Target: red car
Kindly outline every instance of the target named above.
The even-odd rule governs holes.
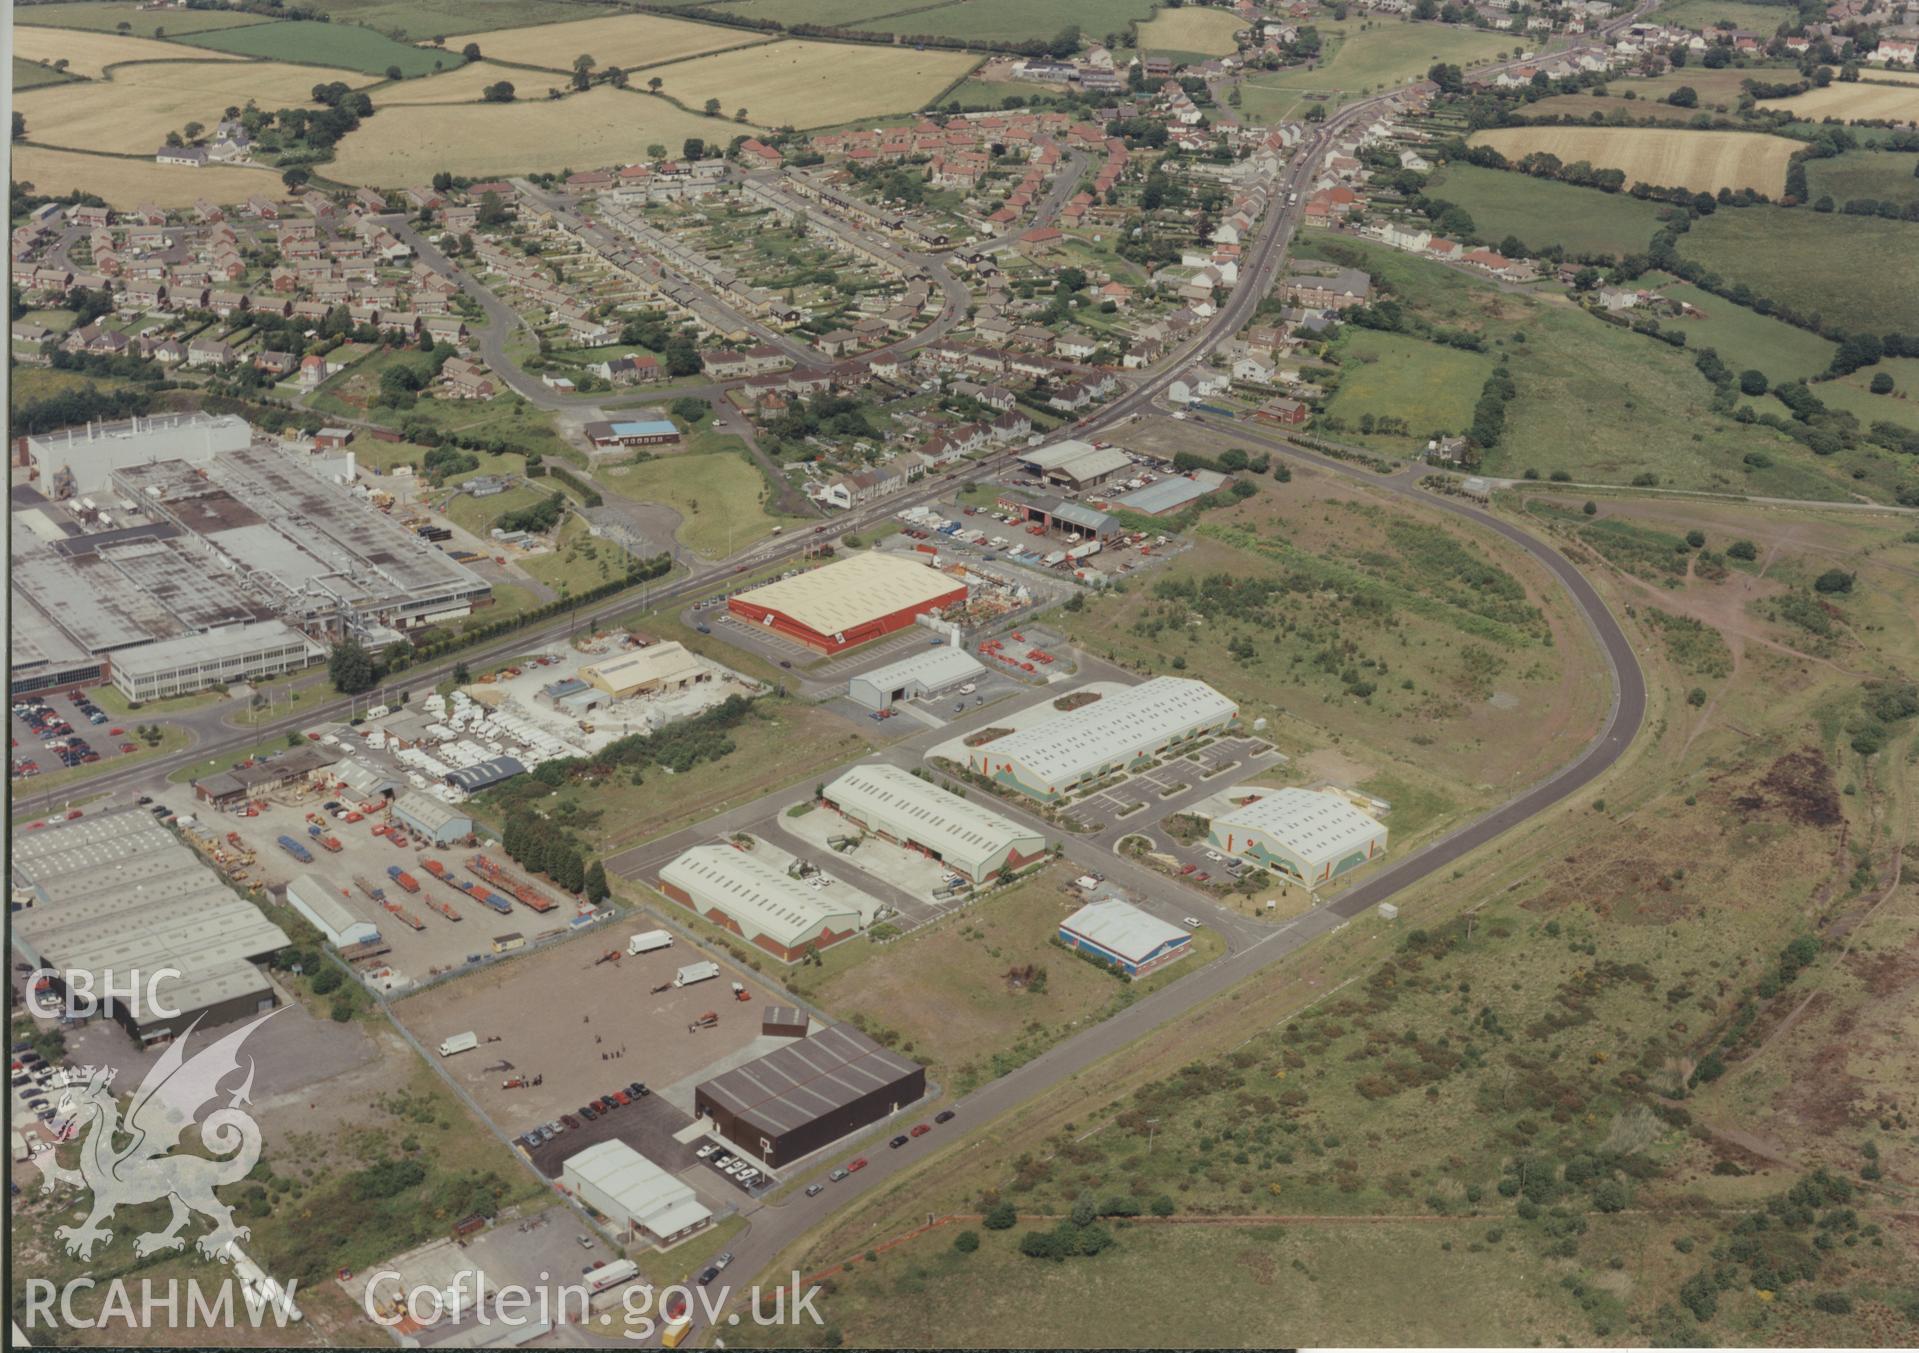
[[[124,753],[132,753],[138,750],[137,745],[131,742],[124,742],[120,744],[120,751]]]
[[[916,1138],[927,1134],[932,1130],[930,1124],[925,1123],[921,1123],[912,1128],[909,1135]]]
[[[864,1156],[856,1159],[848,1164],[846,1168],[849,1173],[856,1172],[863,1169],[867,1166],[868,1162]]]

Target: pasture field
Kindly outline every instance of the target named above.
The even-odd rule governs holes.
[[[1719,417],[1711,411],[1711,390],[1687,351],[1600,321],[1555,296],[1505,293],[1489,282],[1370,242],[1314,239],[1300,253],[1371,270],[1401,304],[1431,322],[1476,331],[1508,365],[1518,394],[1508,406],[1505,432],[1483,461],[1486,473],[1503,476],[1564,471],[1578,482],[1622,484],[1651,473],[1661,486],[1819,500],[1860,494],[1890,500],[1902,469],[1887,456],[1859,448],[1821,457],[1769,428]],[[1745,460],[1752,452],[1763,452],[1760,465]],[[1900,327],[1889,323],[1872,326],[1878,331]],[[1714,315],[1729,304],[1715,299]]]
[[[1802,145],[1782,137],[1731,131],[1690,131],[1662,128],[1540,127],[1500,128],[1477,132],[1470,138],[1473,144],[1491,146],[1512,161],[1534,151],[1548,152],[1568,163],[1585,159],[1595,166],[1623,170],[1629,182],[1641,181],[1658,186],[1683,186],[1695,191],[1716,192],[1721,188],[1751,188],[1776,196],[1783,188],[1788,160]]]
[[[16,36],[24,26],[40,26],[113,33],[123,21],[130,25],[128,36],[148,38],[164,35],[168,36],[268,22],[263,16],[238,11],[203,9],[153,11],[129,0],[113,0],[104,4],[95,0],[71,0],[67,2],[15,7],[13,14]]]
[[[687,137],[723,134],[732,125],[688,113],[667,100],[604,86],[558,100],[541,99],[528,81],[516,81],[530,98],[520,103],[397,105],[384,110],[341,141],[327,170],[328,177],[355,184],[399,186],[418,182],[440,171],[475,177],[613,163],[631,158],[653,141],[678,148]]]
[[[957,102],[963,110],[999,110],[1006,106],[1005,99],[1015,96],[1022,98],[1027,106],[1040,106],[1049,101],[1043,88],[1029,83],[968,79],[945,96],[942,105]]]
[[[1468,67],[1509,49],[1515,40],[1511,35],[1482,32],[1457,27],[1375,20],[1372,27],[1317,25],[1328,42],[1329,56],[1314,70],[1285,70],[1246,77],[1241,87],[1245,115],[1265,121],[1287,120],[1301,115],[1309,100],[1335,105],[1368,90],[1394,87],[1422,77],[1432,64],[1441,61]]]
[[[150,159],[130,159],[48,148],[24,142],[13,143],[11,175],[14,180],[31,183],[40,192],[52,194],[80,191],[95,193],[115,207],[125,210],[147,202],[164,208],[187,207],[202,198],[223,204],[238,203],[255,194],[281,192],[279,174],[256,167],[210,166],[201,169],[157,164]]]
[[[12,86],[16,91],[67,83],[71,82],[75,77],[15,56],[12,60]]]
[[[1622,116],[1637,121],[1647,118],[1683,126],[1703,111],[1735,111],[1746,78],[1787,82],[1800,78],[1796,69],[1785,67],[1728,67],[1716,70],[1692,64],[1682,68],[1668,70],[1656,76],[1607,80],[1604,95],[1594,91],[1554,95],[1527,105],[1530,116],[1560,115],[1587,119],[1595,111],[1605,117]],[[1679,87],[1691,87],[1698,98],[1698,107],[1682,109],[1662,101]]]
[[[1247,26],[1235,13],[1213,8],[1184,7],[1159,10],[1150,21],[1139,25],[1137,33],[1139,51],[1148,54],[1195,55],[1202,58],[1232,55],[1236,50],[1235,33]]]
[[[882,9],[869,10],[870,14],[891,15],[858,23],[857,27],[916,35],[969,38],[990,42],[1013,42],[1048,39],[1068,25],[1078,25],[1088,40],[1098,40],[1110,33],[1123,33],[1128,23],[1146,21],[1154,12],[1150,0],[1055,0],[1040,6],[1025,0],[964,0],[902,14],[896,11],[914,9],[909,0],[896,0]],[[791,16],[810,11],[816,0],[763,0],[769,7],[783,7]]]
[[[380,76],[397,67],[403,78],[423,76],[458,66],[462,59],[456,50],[448,52],[406,44],[357,24],[290,21],[199,33],[182,40],[193,46],[269,60],[342,67]]]
[[[410,105],[441,105],[481,102],[483,88],[503,80],[514,82],[517,75],[524,95],[534,94],[533,82],[525,71],[518,71],[484,60],[463,64],[457,68],[387,88],[379,92],[376,103],[381,110]]]
[[[457,53],[469,42],[478,42],[483,55],[502,61],[570,73],[577,56],[591,55],[600,67],[618,66],[629,68],[661,65],[695,55],[764,40],[760,34],[642,14],[622,14],[489,32],[470,32],[446,38],[446,48]]]
[[[1788,111],[1796,117],[1815,121],[1835,118],[1851,121],[1862,120],[1919,121],[1919,85],[1835,81],[1832,85],[1782,99],[1763,100],[1757,105],[1763,109]]]
[[[1348,327],[1341,333],[1334,350],[1341,372],[1338,388],[1326,410],[1346,424],[1337,437],[1390,445],[1393,450],[1406,451],[1408,435],[1421,443],[1436,432],[1462,433],[1471,425],[1474,405],[1494,364],[1490,356],[1442,346],[1398,334]],[[1360,418],[1365,414],[1405,419],[1410,431],[1404,436],[1376,438],[1359,433]]]
[[[1889,358],[1837,380],[1818,383],[1812,387],[1814,394],[1828,406],[1851,413],[1865,426],[1881,421],[1919,431],[1919,358]],[[1892,375],[1895,389],[1888,395],[1874,395],[1868,388],[1873,377],[1879,374]]]
[[[1427,194],[1456,203],[1471,216],[1480,235],[1496,240],[1510,233],[1534,249],[1557,243],[1573,255],[1625,255],[1643,251],[1660,228],[1661,205],[1618,194],[1533,177],[1522,173],[1483,168],[1463,162],[1445,166],[1428,181]]]
[[[1793,21],[1796,13],[1790,6],[1750,3],[1739,0],[1673,0],[1659,8],[1658,21],[1703,32],[1722,23],[1770,36],[1783,23]]]
[[[702,10],[781,24],[804,23],[847,27],[862,26],[860,21],[895,12],[910,5],[912,0],[720,0],[717,4],[695,6],[693,13]],[[915,27],[914,32],[930,32],[934,30]]]
[[[1794,378],[1809,378],[1826,371],[1837,345],[1830,340],[1675,280],[1656,282],[1657,291],[1670,299],[1687,302],[1705,313],[1703,319],[1681,318],[1660,320],[1663,326],[1684,331],[1690,348],[1713,347],[1733,370],[1760,369],[1774,385]]]
[[[1919,224],[1763,206],[1720,212],[1696,222],[1677,244],[1681,255],[1702,264],[1728,280],[1746,282],[1755,292],[1805,312],[1845,317],[1847,324],[1880,333],[1919,329]]]
[[[720,558],[770,534],[775,526],[791,524],[794,519],[776,516],[766,510],[767,483],[757,467],[746,457],[737,438],[714,439],[729,450],[668,455],[603,472],[603,483],[621,496],[669,506],[682,517],[675,534],[683,545],[702,557]]]
[[[13,29],[15,57],[50,65],[58,59],[67,59],[69,73],[95,79],[102,77],[110,66],[131,62],[218,60],[170,43],[87,30],[24,26]]]
[[[436,41],[451,33],[484,31],[584,18],[603,12],[602,7],[587,0],[303,0],[335,20],[361,24],[399,38],[422,42]]]
[[[168,132],[194,121],[213,127],[226,107],[253,101],[268,109],[308,105],[313,85],[337,80],[358,86],[366,83],[365,75],[344,69],[236,60],[208,60],[137,64],[117,69],[110,80],[29,91],[16,98],[15,108],[26,115],[30,137],[35,143],[100,152],[150,156]]]
[[[786,40],[681,62],[648,72],[664,81],[663,93],[688,108],[701,108],[709,98],[719,98],[725,118],[744,105],[749,122],[762,126],[820,127],[919,109],[978,64],[979,58],[967,53]],[[729,123],[706,120],[707,134],[725,139]]]

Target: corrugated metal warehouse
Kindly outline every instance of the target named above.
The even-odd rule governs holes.
[[[1021,465],[1051,483],[1082,489],[1103,483],[1130,469],[1133,463],[1129,454],[1118,447],[1097,447],[1083,440],[1072,439],[1017,455]]]
[[[1337,792],[1284,787],[1213,819],[1209,837],[1217,848],[1263,867],[1272,868],[1309,883],[1326,882],[1366,863],[1386,850],[1388,829]]]
[[[579,678],[606,694],[619,698],[661,691],[679,691],[712,679],[712,672],[701,660],[678,643],[669,641],[626,652],[579,668]]]
[[[925,1068],[884,1048],[848,1024],[839,1024],[784,1046],[700,1084],[695,1091],[695,1113],[710,1118],[721,1136],[775,1169],[793,1163],[879,1121],[922,1098],[925,1092]]]
[[[447,784],[470,794],[524,773],[526,768],[522,762],[510,755],[502,755],[448,772],[444,779]]]
[[[1061,922],[1058,937],[1067,947],[1090,953],[1133,977],[1144,976],[1189,954],[1192,936],[1186,931],[1116,898],[1085,905]]]
[[[376,942],[382,937],[373,923],[356,918],[341,899],[347,891],[306,873],[291,880],[286,889],[286,902],[319,930],[335,948],[343,949],[356,944]]]
[[[110,998],[104,1010],[143,1043],[179,1036],[198,1018],[209,1026],[242,1018],[276,1006],[276,992],[254,964],[287,945],[288,937],[255,906],[238,896],[195,854],[144,811],[133,809],[64,822],[14,839],[13,874],[29,904],[11,915],[12,946],[30,964],[90,975],[95,993],[138,987],[137,994]]]
[[[741,593],[728,600],[729,611],[743,620],[766,627],[824,653],[834,653],[896,631],[913,623],[917,617],[966,600],[965,584],[925,564],[895,553],[867,552]]]
[[[630,1238],[665,1248],[705,1228],[713,1219],[710,1210],[698,1200],[692,1188],[624,1142],[616,1138],[604,1140],[566,1159],[562,1164],[561,1184],[616,1227],[623,1242]]]
[[[402,794],[392,802],[392,817],[413,833],[437,845],[444,845],[472,835],[474,830],[473,819],[462,810],[423,793],[409,791]]]
[[[1047,850],[1042,835],[888,763],[856,766],[825,786],[824,800],[852,822],[887,839],[940,861],[974,883],[1004,868],[1019,869],[1041,857]]]
[[[1236,703],[1202,682],[1186,678],[1156,677],[1075,710],[1051,716],[1036,724],[968,751],[969,769],[1041,799],[1053,802],[1080,785],[1158,754],[1171,744],[1196,735],[1224,730],[1237,715]]]
[[[794,962],[808,950],[826,948],[855,934],[877,912],[878,901],[838,882],[829,890],[815,889],[732,845],[706,845],[692,848],[660,869],[660,891],[783,961]]]
[[[944,644],[855,676],[849,680],[848,693],[853,702],[869,710],[884,710],[896,701],[916,699],[928,695],[940,694],[977,679],[985,673],[985,667],[961,648]]]

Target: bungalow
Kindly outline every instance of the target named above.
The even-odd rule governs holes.
[[[173,165],[196,168],[204,166],[208,161],[208,152],[202,147],[170,147],[164,146],[155,153],[155,162],[164,165]]]

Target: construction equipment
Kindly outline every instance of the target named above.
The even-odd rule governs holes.
[[[743,984],[736,981],[731,984],[735,1000],[741,1002],[751,1000],[751,994]]]
[[[591,966],[598,966],[609,962],[617,964],[624,956],[623,950],[613,949],[604,952]]]
[[[693,1032],[716,1027],[719,1021],[718,1012],[709,1011],[702,1014],[689,1024],[688,1031]]]

